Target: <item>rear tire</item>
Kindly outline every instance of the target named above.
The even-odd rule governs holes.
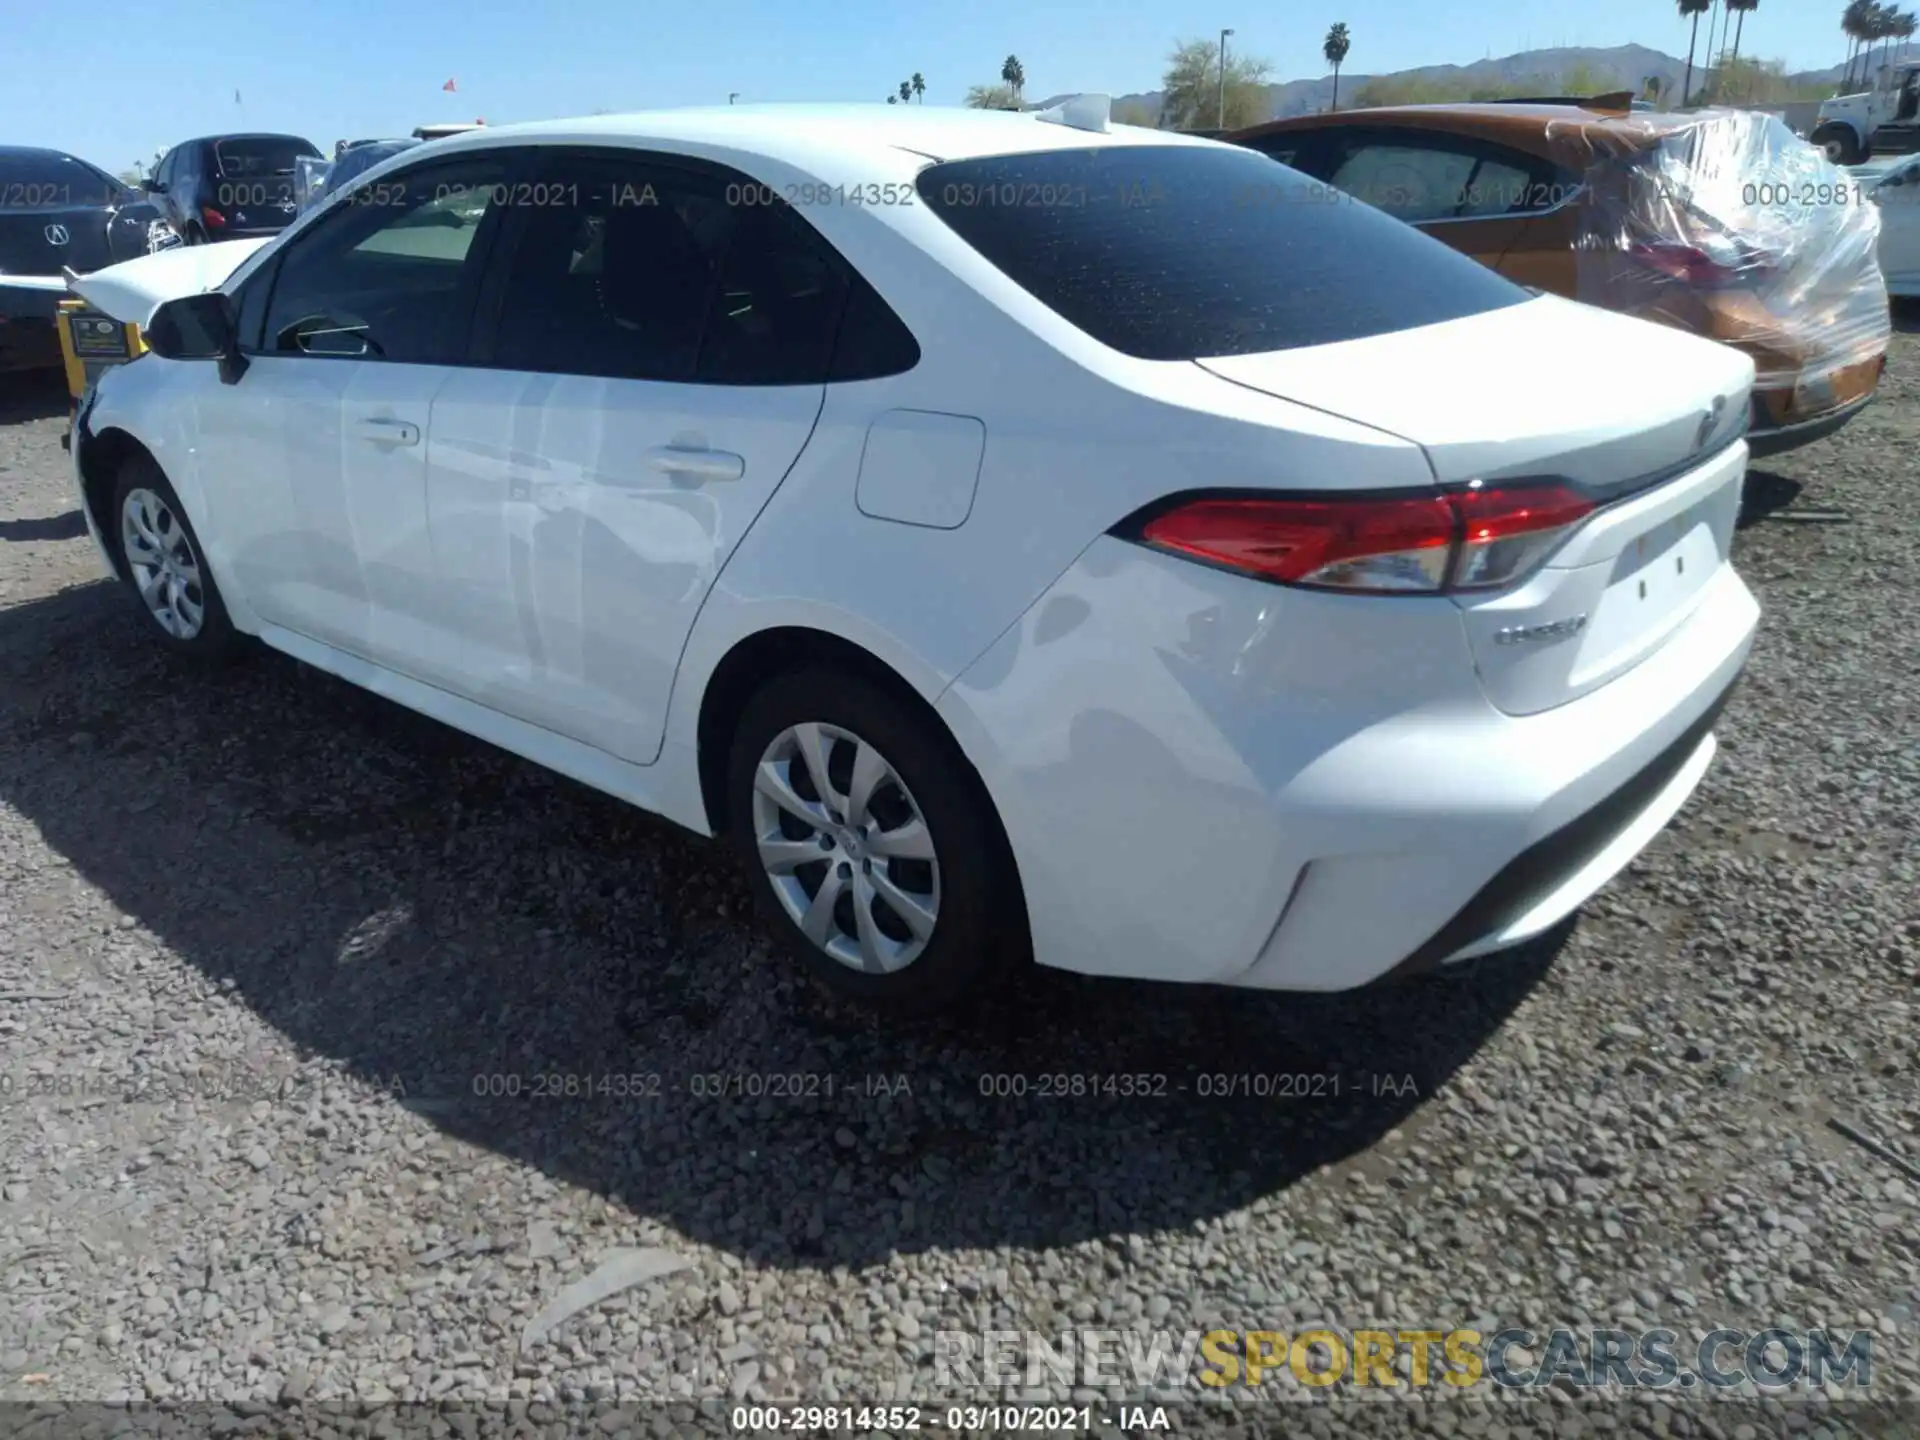
[[[1861,145],[1851,127],[1845,125],[1829,124],[1818,127],[1811,136],[1812,143],[1823,148],[1833,163],[1846,166],[1858,164],[1867,159],[1871,148]]]
[[[144,453],[126,459],[115,484],[112,510],[104,526],[119,559],[123,577],[134,595],[149,632],[172,652],[204,664],[224,663],[240,653],[242,638],[234,628],[207,561],[180,500],[157,463]]]
[[[983,992],[1024,962],[1028,953],[1024,908],[992,802],[953,741],[938,724],[877,684],[848,672],[820,667],[775,678],[745,706],[731,747],[727,787],[729,834],[763,914],[816,979],[840,997],[898,1012],[924,1015]]]

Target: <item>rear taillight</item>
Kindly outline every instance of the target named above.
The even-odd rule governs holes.
[[[1557,482],[1486,486],[1478,483],[1442,494],[1311,498],[1200,497],[1166,507],[1131,532],[1142,544],[1278,583],[1354,593],[1430,593],[1497,588],[1511,583],[1534,569],[1597,506],[1581,493]]]
[[[1666,278],[1700,289],[1723,289],[1736,285],[1756,283],[1770,268],[1769,258],[1756,252],[1730,251],[1716,254],[1695,245],[1665,242],[1635,243],[1628,247],[1628,258]]]
[[[228,221],[223,213],[211,207],[203,207],[201,212],[204,222],[211,228],[224,228]]]

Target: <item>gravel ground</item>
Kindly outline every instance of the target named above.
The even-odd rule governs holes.
[[[1842,434],[1757,471],[1737,559],[1767,611],[1749,678],[1721,725],[1722,756],[1681,820],[1551,943],[1449,977],[1350,998],[1201,992],[1038,975],[976,1013],[920,1028],[883,1027],[822,999],[767,948],[731,870],[713,846],[273,654],[211,679],[170,664],[100,573],[64,480],[64,396],[10,382],[0,394],[0,1399],[294,1401],[927,1400],[935,1331],[1006,1328],[1600,1325],[1870,1330],[1878,1397],[1920,1394],[1919,850],[1919,335],[1900,333],[1882,399]],[[1749,1434],[1736,1426],[1899,1433],[1920,1411],[1575,1403],[1396,1405],[1396,1427],[1442,1433]],[[528,1342],[534,1316],[620,1247],[651,1247],[668,1269]],[[1220,1072],[1343,1076],[1340,1098],[1200,1100],[1195,1077]],[[1044,1073],[1168,1075],[1166,1098],[1037,1098]],[[1308,1433],[1380,1433],[1386,1411],[1350,1400],[1286,1412]],[[708,1094],[707,1076],[804,1077],[798,1094]],[[626,1095],[533,1096],[544,1072],[618,1080]],[[1902,1166],[1833,1129],[1834,1118],[1877,1140]],[[1026,1096],[984,1096],[997,1076],[1026,1082]]]

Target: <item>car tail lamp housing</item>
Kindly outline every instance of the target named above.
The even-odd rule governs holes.
[[[1382,594],[1484,591],[1506,587],[1535,570],[1566,536],[1598,508],[1595,501],[1565,483],[1546,481],[1492,484],[1476,482],[1454,489],[1418,494],[1289,496],[1236,494],[1175,497],[1117,532],[1148,547],[1279,584],[1346,593]]]
[[[222,212],[210,206],[203,206],[201,210],[202,219],[209,228],[224,228],[227,224],[227,218]]]
[[[1738,246],[1730,242],[1709,246],[1660,241],[1636,243],[1628,247],[1628,257],[1640,265],[1664,277],[1696,289],[1717,290],[1759,282],[1772,268],[1772,257],[1751,248]]]

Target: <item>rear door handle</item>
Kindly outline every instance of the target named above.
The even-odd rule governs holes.
[[[739,479],[744,474],[744,458],[731,452],[661,445],[646,452],[646,459],[653,468],[672,476],[685,476],[703,480],[723,481]]]
[[[359,438],[378,444],[401,446],[416,446],[420,440],[420,429],[413,423],[390,419],[362,419],[353,423],[353,433]]]

